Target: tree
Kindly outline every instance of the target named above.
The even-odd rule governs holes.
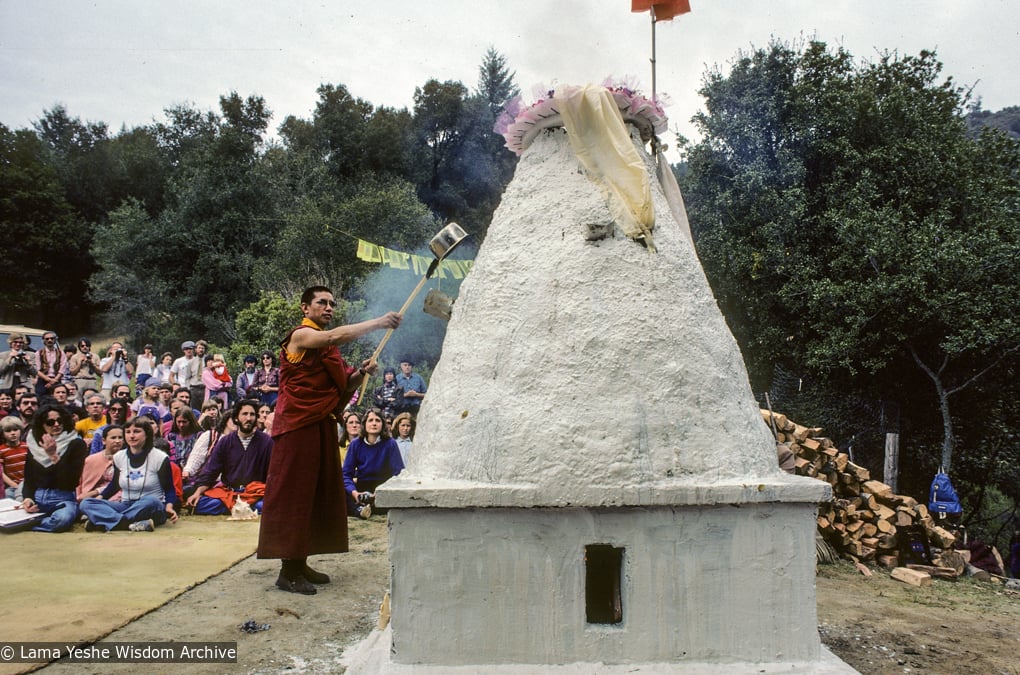
[[[966,94],[949,80],[940,81],[941,65],[930,51],[905,58],[887,54],[875,63],[857,66],[845,51],[830,52],[823,43],[810,42],[802,52],[777,43],[736,60],[728,76],[716,70],[708,74],[702,89],[708,111],[696,119],[705,140],[688,148],[690,172],[685,180],[699,254],[725,313],[760,378],[775,361],[811,370],[858,391],[904,397],[905,414],[923,417],[933,398],[937,402],[942,429],[941,463],[949,469],[957,449],[952,399],[958,402],[974,384],[1015,362],[1020,336],[1017,322],[1020,300],[1014,272],[1020,236],[1020,146],[999,132],[969,137],[962,117]],[[896,389],[896,381],[915,380],[918,372],[929,381],[926,397]]]
[[[427,179],[423,182],[434,192],[439,190],[445,170],[463,137],[462,116],[467,90],[461,82],[449,81],[443,83],[431,78],[424,86],[415,89],[414,98],[414,122],[420,141],[428,156],[428,168]]]
[[[482,63],[479,68],[479,80],[476,94],[483,99],[488,107],[494,121],[499,117],[508,101],[521,93],[514,80],[516,72],[510,72],[507,64],[506,57],[490,46],[485,53]]]
[[[5,243],[0,249],[0,267],[4,272],[6,290],[1,313],[6,320],[45,325],[60,330],[79,328],[75,318],[83,314],[85,303],[82,284],[89,271],[88,233],[75,218],[57,174],[49,162],[47,149],[37,135],[28,130],[12,131],[0,124],[0,228],[5,234]]]
[[[413,251],[423,246],[438,228],[434,217],[416,197],[413,186],[400,179],[367,178],[336,193],[305,194],[296,198],[293,207],[283,216],[284,224],[276,241],[273,257],[259,268],[256,279],[261,288],[286,293],[294,293],[314,282],[331,287],[338,294],[358,283],[373,266],[356,258],[358,237],[396,250]]]

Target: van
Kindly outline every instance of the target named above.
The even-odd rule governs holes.
[[[43,335],[53,331],[27,327],[22,325],[0,325],[0,351],[8,351],[10,348],[8,340],[12,333],[20,333],[24,335],[29,343],[26,347],[27,350],[36,351],[43,348],[44,344],[42,339]]]

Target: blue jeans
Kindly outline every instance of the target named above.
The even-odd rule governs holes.
[[[78,507],[74,492],[44,488],[36,490],[33,500],[40,512],[46,514],[45,518],[39,521],[32,529],[33,531],[48,532],[63,532],[71,529],[78,515]]]
[[[151,496],[147,496],[140,499],[131,501],[114,502],[96,498],[87,498],[81,502],[81,509],[93,525],[109,531],[115,529],[123,523],[125,525],[146,520],[151,518],[156,525],[162,525],[167,519],[164,502]]]

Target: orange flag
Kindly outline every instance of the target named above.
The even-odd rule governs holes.
[[[632,12],[641,12],[653,10],[655,21],[665,21],[670,20],[681,14],[691,12],[690,0],[632,0]]]

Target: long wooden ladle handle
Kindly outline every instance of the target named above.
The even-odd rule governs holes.
[[[429,277],[426,274],[419,282],[398,312],[399,316],[403,316],[409,308],[414,299],[422,289]],[[369,364],[376,362],[386,344],[392,335],[395,329],[392,328],[387,331],[370,358]],[[367,386],[369,377],[366,373],[364,377],[358,401],[362,404]]]

